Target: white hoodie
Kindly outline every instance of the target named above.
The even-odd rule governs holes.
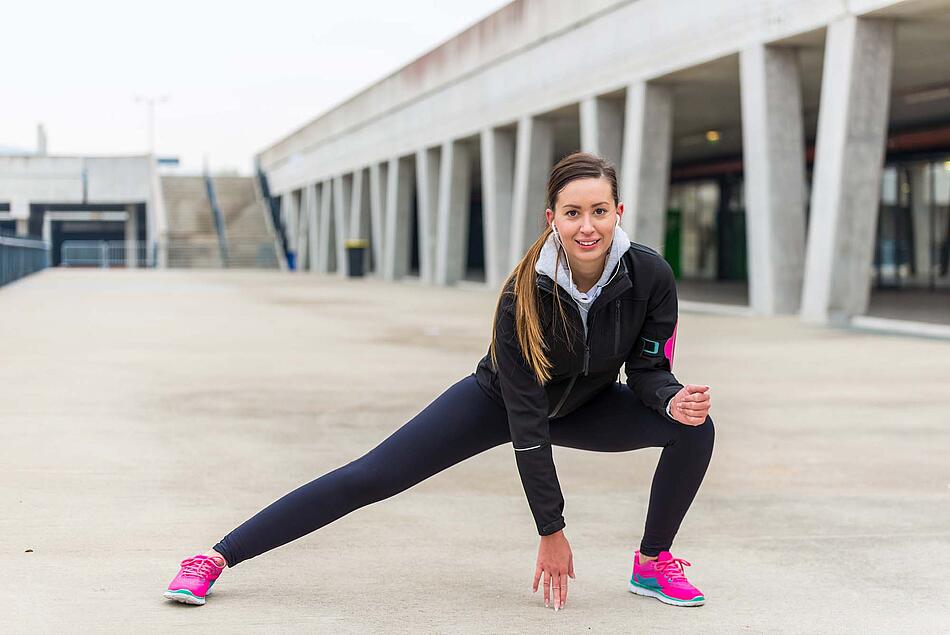
[[[600,278],[589,291],[585,293],[578,290],[573,280],[566,254],[562,254],[560,258],[560,267],[555,272],[558,247],[553,232],[548,238],[543,247],[535,267],[536,272],[547,276],[565,290],[575,302],[579,309],[586,337],[587,329],[587,316],[590,307],[613,276],[617,269],[620,259],[630,247],[631,241],[623,229],[618,224],[614,230],[613,240],[607,256],[603,272]]]

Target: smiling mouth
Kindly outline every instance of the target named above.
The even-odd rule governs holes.
[[[596,239],[596,240],[589,241],[585,241],[575,240],[579,245],[586,247],[590,247],[596,244],[600,241],[600,239]]]

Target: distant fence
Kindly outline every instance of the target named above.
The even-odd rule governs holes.
[[[223,261],[219,242],[194,242],[183,240],[170,240],[164,245],[157,248],[162,252],[154,254],[152,261],[165,261],[167,268],[278,268],[276,251],[272,241],[262,242],[254,240],[230,240],[227,261]],[[142,241],[131,243],[117,239],[117,241],[64,241],[61,248],[61,267],[124,268],[134,261],[139,267],[153,266],[147,262],[148,244]]]
[[[93,267],[102,268],[125,267],[134,259],[136,265],[142,267],[147,265],[147,244],[143,241],[129,242],[120,240],[110,241],[91,241],[73,240],[63,242],[60,251],[60,265],[66,267]]]
[[[49,266],[49,245],[41,240],[14,237],[0,235],[0,286],[4,285],[45,268]]]

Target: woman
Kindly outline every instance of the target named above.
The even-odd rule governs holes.
[[[671,543],[699,487],[711,457],[714,435],[708,386],[680,385],[670,371],[678,312],[672,270],[656,252],[630,241],[619,225],[624,207],[618,200],[615,171],[605,160],[590,154],[576,152],[553,167],[547,187],[547,226],[507,280],[497,305],[491,347],[474,374],[456,383],[405,425],[364,456],[289,493],[231,532],[208,552],[185,560],[164,597],[191,604],[204,604],[207,591],[224,569],[309,533],[365,505],[390,497],[457,463],[510,440],[527,499],[541,537],[533,583],[534,592],[543,578],[544,606],[563,607],[568,595],[568,579],[574,577],[572,552],[564,532],[563,501],[552,456],[552,445],[608,452],[663,446],[652,487],[645,531],[634,561],[629,590],[677,606],[703,605],[705,598],[685,577],[682,566],[690,564],[669,554]],[[626,368],[626,385],[614,382],[622,365]]]

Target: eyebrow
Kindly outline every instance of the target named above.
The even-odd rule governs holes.
[[[564,204],[563,207],[571,207],[580,209],[582,206],[576,204],[572,204],[568,203],[569,204]],[[604,206],[608,204],[606,201],[603,201],[593,204],[593,206]]]

